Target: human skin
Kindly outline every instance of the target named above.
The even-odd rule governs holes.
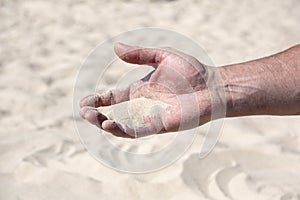
[[[233,117],[253,115],[300,115],[300,44],[284,51],[268,57],[242,63],[218,67],[211,67],[203,64],[193,57],[171,48],[146,48],[130,46],[119,43],[115,44],[115,51],[119,58],[128,63],[143,65],[151,65],[155,70],[142,79],[130,85],[127,89],[121,90],[114,90],[102,93],[98,93],[92,94],[82,99],[80,103],[81,108],[80,115],[84,119],[104,130],[110,132],[115,136],[132,138],[138,136],[131,133],[140,131],[125,129],[121,126],[112,120],[109,120],[94,108],[104,106],[108,106],[137,98],[143,97],[161,101],[170,105],[166,110],[162,110],[159,114],[159,118],[152,119],[148,129],[144,130],[142,136],[188,129],[204,124],[212,120],[225,117]]]
[[[219,68],[222,78],[227,96],[227,117],[234,117],[252,115],[300,115],[300,45],[297,45],[282,52],[263,58],[243,63],[230,65]]]

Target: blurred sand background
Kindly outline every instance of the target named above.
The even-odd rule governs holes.
[[[130,0],[110,1],[54,0],[50,1],[26,0],[0,0],[0,93],[1,97],[0,112],[0,200],[45,200],[62,199],[66,200],[97,199],[250,199],[300,199],[300,142],[299,117],[272,117],[268,116],[226,119],[220,140],[214,151],[205,160],[199,160],[197,156],[198,146],[194,145],[184,156],[173,165],[154,173],[142,175],[133,175],[117,172],[102,165],[92,158],[82,146],[73,124],[72,98],[74,83],[80,66],[93,48],[99,43],[125,31],[149,26],[170,29],[190,37],[203,47],[217,66],[244,61],[268,55],[285,49],[300,42],[300,0],[277,1],[265,0],[240,1],[236,0],[220,1],[205,1],[201,0],[147,1]]]

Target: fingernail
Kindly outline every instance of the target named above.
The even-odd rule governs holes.
[[[116,50],[121,53],[121,52],[125,52],[132,47],[128,45],[123,43],[117,42],[119,43],[116,43],[115,47],[117,47]]]

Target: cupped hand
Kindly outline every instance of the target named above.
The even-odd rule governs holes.
[[[92,94],[82,99],[80,103],[81,109],[80,113],[82,118],[104,130],[110,132],[116,136],[134,138],[159,133],[170,132],[192,128],[210,121],[210,112],[211,106],[210,95],[206,83],[208,79],[213,73],[213,69],[200,63],[196,58],[171,48],[145,48],[125,45],[118,42],[115,46],[115,52],[119,58],[128,63],[153,66],[154,70],[146,76],[140,80],[131,84],[127,89],[121,90],[113,90],[102,93]],[[147,127],[133,129],[112,119],[108,119],[104,114],[99,112],[96,108],[106,106],[112,106],[141,97],[160,101],[169,105],[166,109],[160,110],[157,116],[149,119],[149,115],[144,117],[147,122]]]

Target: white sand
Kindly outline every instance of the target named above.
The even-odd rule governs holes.
[[[137,130],[149,126],[150,121],[147,122],[147,118],[150,119],[156,117],[160,117],[160,113],[168,107],[168,105],[161,101],[144,98],[138,98],[111,106],[99,107],[96,109],[109,119],[114,121],[125,129],[127,127],[133,130]]]
[[[129,200],[136,199],[169,199],[173,200],[226,199],[299,199],[300,193],[300,117],[253,117],[226,120],[220,140],[212,154],[204,160],[198,160],[197,155],[202,141],[200,137],[179,161],[169,167],[157,172],[143,175],[130,175],[119,173],[100,164],[85,151],[73,126],[72,101],[73,86],[78,68],[93,48],[99,43],[119,33],[146,26],[167,28],[187,35],[204,47],[216,65],[240,62],[274,53],[300,42],[299,34],[300,0],[272,1],[253,0],[249,1],[231,0],[220,3],[219,1],[188,1],[184,0],[170,1],[99,1],[63,0],[44,1],[28,0],[20,1],[2,0],[0,8],[0,124],[0,200],[37,200],[70,199],[74,200],[115,199]],[[133,142],[111,139],[128,151],[145,151],[161,148],[167,141],[168,134],[153,137],[141,141],[143,145]],[[119,65],[109,72],[102,86],[109,89],[125,70],[124,66]],[[111,151],[111,156],[117,159],[121,156],[108,147],[105,151]],[[91,86],[87,85],[82,87],[87,93],[91,91]],[[207,127],[203,125],[199,131],[202,136]],[[80,119],[76,117],[76,122],[84,124]]]

